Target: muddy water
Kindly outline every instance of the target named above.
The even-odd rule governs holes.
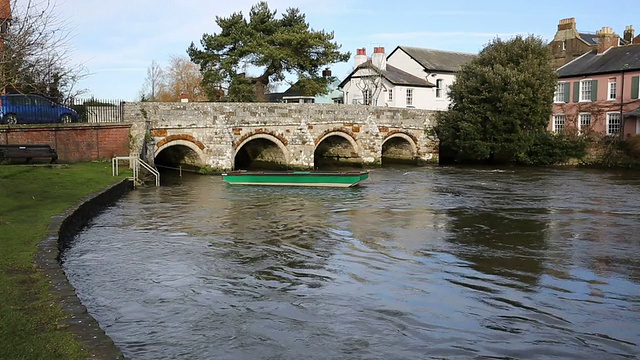
[[[64,267],[84,304],[126,355],[133,359],[434,359],[502,358],[622,359],[640,357],[640,175],[586,170],[453,168],[374,169],[363,187],[351,189],[229,187],[216,176],[163,177],[164,187],[137,189],[94,220],[64,255]]]

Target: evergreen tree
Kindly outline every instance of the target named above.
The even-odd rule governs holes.
[[[436,129],[443,151],[460,162],[496,161],[505,162],[530,162],[527,153],[538,137],[539,132],[545,132],[549,119],[557,78],[555,71],[551,64],[551,54],[542,39],[534,36],[517,36],[510,40],[504,41],[498,38],[489,43],[474,60],[463,66],[456,76],[456,81],[451,87],[449,95],[452,101],[448,111],[440,114]]]
[[[295,74],[305,82],[303,88],[306,95],[313,95],[325,93],[329,82],[333,80],[320,76],[321,70],[330,64],[349,60],[350,54],[339,52],[340,46],[332,41],[334,37],[333,32],[317,31],[310,28],[303,14],[296,8],[288,8],[280,19],[276,18],[276,11],[271,11],[264,0],[253,6],[250,11],[248,20],[240,13],[235,13],[227,18],[216,17],[216,22],[221,30],[219,34],[204,34],[201,40],[202,49],[198,49],[193,42],[187,51],[193,62],[199,65],[203,76],[203,85],[210,98],[218,95],[221,85],[228,86],[227,101],[264,101],[270,83],[284,81],[286,74]],[[261,73],[252,78],[246,73],[254,68]]]

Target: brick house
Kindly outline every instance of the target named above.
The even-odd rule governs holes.
[[[598,49],[598,37],[597,33],[591,32],[578,31],[575,18],[560,19],[554,39],[548,45],[552,53],[554,67],[558,68],[590,51]],[[640,43],[640,35],[634,39],[634,29],[631,24],[625,28],[622,38],[618,37],[618,42],[615,46],[619,46]]]
[[[598,48],[587,52],[558,69],[558,82],[554,98],[553,109],[548,128],[552,131],[576,131],[581,134],[590,131],[608,135],[616,135],[622,133],[626,136],[640,134],[640,120],[638,119],[640,74],[640,45],[620,45],[620,38],[610,27],[603,27],[597,34]]]

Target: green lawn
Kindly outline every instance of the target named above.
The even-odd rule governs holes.
[[[130,175],[130,171],[121,172],[120,177],[111,177],[111,162],[93,162],[55,166],[0,165],[0,359],[84,359],[88,356],[74,336],[58,323],[65,315],[52,299],[45,276],[37,270],[34,260],[37,250],[37,244],[47,236],[47,229],[52,217],[60,214],[77,203],[84,197],[117,182]]]

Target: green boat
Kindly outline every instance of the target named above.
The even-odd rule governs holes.
[[[363,180],[367,179],[369,175],[369,171],[253,171],[240,170],[222,173],[223,180],[229,184],[234,185],[260,185],[283,186],[334,187],[352,187],[357,185]]]

